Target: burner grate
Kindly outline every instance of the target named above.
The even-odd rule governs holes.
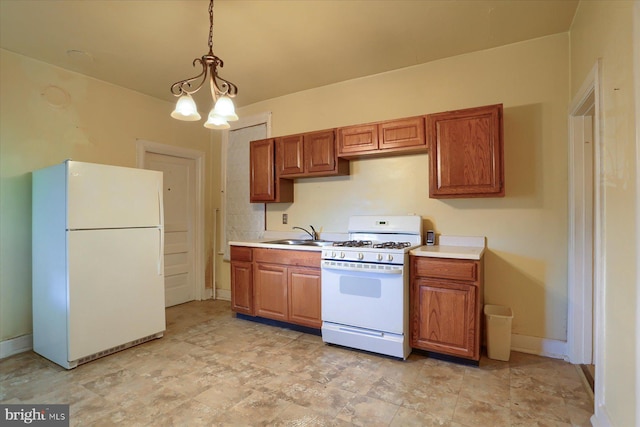
[[[340,247],[368,248],[385,249],[403,249],[414,245],[410,242],[393,242],[393,241],[374,243],[369,240],[349,240],[347,241],[338,241],[333,243],[333,246]]]
[[[411,246],[412,244],[409,242],[384,242],[382,243],[378,243],[373,245],[373,248],[392,249],[403,249]]]
[[[334,241],[333,246],[344,247],[371,247],[372,245],[372,241],[366,240],[349,240],[347,241],[341,241],[335,242]]]

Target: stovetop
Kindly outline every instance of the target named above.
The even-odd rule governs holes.
[[[408,251],[422,244],[422,225],[421,218],[417,216],[351,216],[349,220],[349,240],[334,242],[333,246],[324,247],[322,251],[322,259],[339,262],[358,262],[382,264],[403,264],[408,258]]]

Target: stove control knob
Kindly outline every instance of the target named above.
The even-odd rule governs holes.
[[[330,256],[332,257],[330,258],[335,258],[336,256],[336,252],[334,251],[332,251]]]
[[[365,257],[364,256],[363,253],[358,253],[358,259],[361,260]]]
[[[377,259],[378,261],[382,261],[383,259],[383,255],[381,254],[377,254]]]
[[[343,252],[340,253],[340,258],[345,258],[345,253]]]
[[[389,261],[393,261],[393,255],[389,254],[388,253],[387,260]]]

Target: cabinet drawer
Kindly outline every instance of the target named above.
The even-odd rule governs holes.
[[[300,251],[294,250],[264,249],[260,248],[254,250],[254,257],[256,262],[261,263],[280,264],[290,266],[302,266],[320,268],[321,251]]]
[[[232,261],[248,261],[248,262],[252,261],[252,250],[250,247],[238,246],[230,246],[230,257]]]
[[[407,149],[427,151],[425,135],[425,126],[423,117],[415,117],[406,119],[390,121],[380,123],[378,128],[379,133],[380,149],[398,150]]]
[[[478,277],[478,267],[476,261],[447,259],[443,259],[420,257],[415,257],[413,262],[412,273],[415,277],[427,277],[447,279],[467,281],[477,281]]]
[[[377,124],[370,124],[346,127],[338,129],[338,156],[342,156],[347,157],[351,155],[356,155],[373,151],[378,150],[378,131]]]

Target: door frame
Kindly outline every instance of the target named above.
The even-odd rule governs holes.
[[[201,151],[159,143],[141,139],[136,139],[136,162],[138,168],[145,168],[146,153],[152,153],[176,157],[191,159],[195,161],[195,212],[195,221],[193,233],[194,243],[194,272],[195,300],[199,300],[211,298],[215,298],[215,288],[213,288],[211,296],[206,292],[204,257],[204,237],[205,233],[204,220],[204,185],[205,179],[204,175],[205,153]],[[215,273],[211,276],[215,277]]]
[[[571,103],[569,110],[569,191],[568,198],[569,204],[568,221],[569,225],[568,248],[568,310],[567,341],[568,359],[573,364],[594,363],[596,380],[594,390],[594,402],[596,410],[604,404],[604,371],[603,366],[606,348],[604,330],[605,284],[604,208],[601,109],[601,60],[598,59]],[[593,167],[593,240],[585,241],[585,236],[590,236],[584,225],[588,207],[584,195],[586,167]],[[584,134],[585,116],[593,107],[593,166],[586,164],[584,154]],[[585,274],[593,274],[593,287],[585,286],[584,279]],[[593,271],[585,272],[591,261],[586,259],[591,252],[593,256]],[[592,252],[587,250],[592,244]]]
[[[266,124],[266,138],[271,138],[271,112],[265,112],[242,118],[237,121],[230,122],[230,129],[225,129],[222,133],[221,160],[221,181],[220,190],[221,222],[221,227],[222,233],[225,233],[226,227],[226,199],[225,195],[226,189],[227,161],[227,154],[229,142],[229,132],[249,127]],[[218,256],[223,256],[225,251],[226,239],[226,233],[218,242],[219,246],[218,251]],[[266,216],[266,207],[265,214]]]

